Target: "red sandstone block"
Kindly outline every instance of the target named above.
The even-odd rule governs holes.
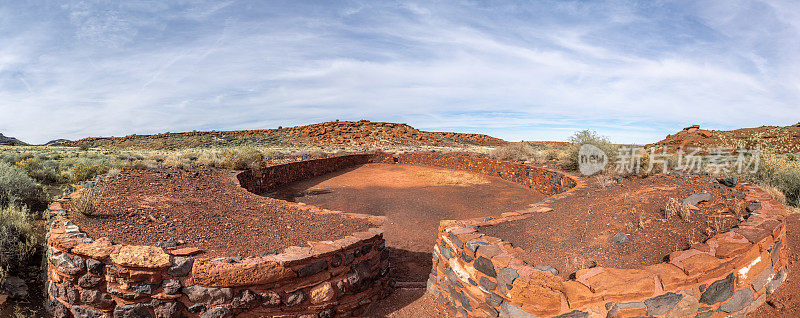
[[[770,255],[768,251],[761,251],[761,254],[754,258],[750,262],[743,266],[736,268],[735,274],[737,277],[736,282],[737,290],[751,284],[756,277],[767,269],[771,264]]]
[[[266,261],[247,263],[241,263],[227,264],[200,260],[196,260],[194,264],[192,272],[194,283],[204,286],[211,287],[228,287],[267,284],[295,277],[297,276],[293,271],[280,265],[276,262]]]
[[[718,234],[705,242],[715,251],[715,256],[718,258],[727,258],[734,257],[750,248],[752,245],[746,237],[738,233],[729,231],[724,233]]]
[[[642,298],[652,296],[655,291],[655,275],[649,271],[632,269],[620,269],[596,267],[591,269],[583,270],[579,270],[576,274],[576,280],[589,287],[593,292],[604,295],[604,300],[613,301],[618,301],[637,298]]]
[[[564,282],[561,290],[566,297],[570,308],[579,308],[594,302],[598,302],[602,300],[602,296],[594,293],[586,286],[579,282],[570,280]]]
[[[679,268],[673,264],[667,263],[661,263],[653,265],[647,266],[646,269],[656,275],[657,275],[662,285],[663,290],[667,291],[676,290],[692,283],[682,269]]]

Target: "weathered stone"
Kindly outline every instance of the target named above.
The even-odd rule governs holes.
[[[516,269],[508,267],[504,268],[502,268],[498,271],[497,280],[499,284],[512,285],[514,282],[519,276],[519,275]]]
[[[766,286],[766,290],[768,294],[770,294],[774,293],[777,289],[785,280],[787,276],[787,270],[784,268],[780,270],[779,271],[775,276]]]
[[[69,275],[77,275],[81,273],[82,269],[76,265],[70,257],[66,253],[62,253],[57,256],[50,258],[50,262],[54,265],[59,272]]]
[[[780,252],[782,244],[782,240],[778,240],[770,249],[770,255],[773,266],[774,267],[778,267],[780,258]]]
[[[176,277],[183,277],[188,275],[192,270],[194,259],[185,257],[174,257],[172,264],[167,271],[168,275]]]
[[[462,288],[464,287],[460,280],[458,276],[453,270],[452,268],[445,268],[444,272],[445,276],[446,277],[449,284],[457,287]]]
[[[113,254],[115,248],[110,239],[106,237],[103,237],[96,240],[91,243],[85,244],[79,244],[72,249],[73,253],[85,256],[94,259],[103,260],[107,258],[112,252]]]
[[[727,187],[732,187],[736,186],[737,182],[737,178],[730,177],[728,178],[716,178],[717,182]]]
[[[678,293],[683,296],[683,297],[679,303],[670,311],[666,314],[665,318],[678,318],[689,317],[697,313],[699,308],[699,302],[695,292],[691,290],[685,290]]]
[[[204,303],[212,306],[225,304],[231,302],[233,298],[233,290],[230,288],[212,288],[193,285],[195,286],[184,287],[183,292],[189,299],[192,303]]]
[[[239,294],[232,302],[232,307],[235,309],[251,309],[258,306],[261,301],[261,297],[253,291],[246,289],[239,293]]]
[[[162,288],[165,294],[170,295],[174,295],[180,293],[180,292],[182,285],[179,279],[166,279],[162,281]]]
[[[501,309],[499,313],[499,317],[504,318],[537,318],[531,314],[526,312],[519,307],[514,305],[507,302],[503,302],[501,306],[500,305]]]
[[[652,273],[644,270],[628,269],[620,269],[595,267],[594,268],[579,270],[576,274],[576,280],[581,283],[587,286],[595,293],[603,293],[607,295],[606,300],[615,301],[621,301],[626,299],[652,297],[655,291],[655,284]]]
[[[716,281],[707,287],[700,297],[700,302],[704,304],[712,305],[726,300],[733,296],[734,288],[734,278],[733,274],[730,274],[724,279]]]
[[[624,317],[637,317],[646,315],[646,305],[641,302],[630,302],[626,303],[616,303],[608,313],[607,317],[611,318]]]
[[[757,203],[752,203],[748,205],[747,204],[746,210],[749,214],[750,213],[760,210],[762,207],[762,206],[760,202],[755,202]]]
[[[178,244],[174,238],[168,238],[168,239],[160,241],[155,244],[156,247],[168,248],[172,248],[177,247]]]
[[[276,262],[272,261],[248,262],[236,263],[235,264],[196,260],[193,267],[192,274],[194,283],[211,287],[220,287],[243,286],[258,285],[271,283],[290,278],[296,277],[295,273],[291,270],[280,265]]]
[[[628,234],[621,232],[614,235],[611,240],[614,243],[625,243],[629,241],[629,239]]]
[[[56,318],[68,318],[72,317],[72,315],[69,308],[59,301],[54,299],[50,299],[52,300],[49,300],[50,307],[52,308],[53,317]]]
[[[207,307],[203,304],[196,304],[189,306],[187,309],[188,312],[197,314],[205,311]]]
[[[105,265],[104,263],[91,259],[87,259],[86,264],[87,262],[87,266],[88,272],[99,276],[103,275],[103,272]]]
[[[115,263],[123,266],[143,268],[165,268],[171,266],[170,255],[165,253],[163,249],[155,246],[130,246],[126,245],[121,247],[118,252],[110,254],[111,260]]]
[[[670,292],[643,301],[647,308],[647,315],[653,316],[658,315],[664,314],[673,308],[682,300],[683,296],[675,293]]]
[[[522,307],[525,311],[535,315],[550,316],[557,314],[560,310],[563,296],[560,291],[563,287],[562,279],[551,275],[549,273],[529,268],[524,268],[525,272],[520,274],[519,278],[514,281],[513,286],[509,293],[511,298],[517,303],[524,304]],[[500,287],[506,284],[502,284],[498,286],[498,290],[502,292]]]
[[[459,236],[452,234],[454,233],[450,233],[449,232],[448,237],[453,244],[460,249],[463,249],[464,245],[464,243],[457,237]]]
[[[749,288],[744,288],[740,290],[733,293],[732,298],[726,302],[720,305],[719,310],[729,313],[734,313],[739,311],[743,309],[752,303],[755,297],[751,289]]]
[[[445,259],[449,259],[448,260],[454,256],[454,252],[448,247],[445,245],[441,245],[440,247],[442,255]]]
[[[487,292],[495,290],[497,286],[497,283],[490,279],[484,276],[480,276],[482,277],[479,280],[479,284],[480,288]]]
[[[191,256],[205,252],[203,250],[195,247],[187,247],[185,248],[176,249],[168,251],[169,254],[176,256]]]
[[[115,296],[124,300],[133,301],[133,300],[137,300],[147,297],[144,294],[128,292],[117,288],[112,287],[108,286],[110,287],[107,287],[107,292]]]
[[[701,202],[710,201],[712,198],[710,194],[706,193],[702,193],[698,194],[695,194],[691,195],[683,200],[683,203],[686,204],[693,205],[697,206],[699,202]]]
[[[351,291],[355,292],[359,292],[369,287],[372,283],[372,275],[370,271],[370,265],[368,261],[363,261],[358,263],[351,266],[351,270],[346,275]]]
[[[549,272],[557,276],[559,273],[559,271],[553,267],[548,265],[538,265],[534,267],[536,269]]]
[[[301,303],[305,300],[306,296],[304,292],[300,290],[298,290],[288,294],[284,300],[284,304],[287,306],[293,306],[297,305]]]
[[[336,293],[333,286],[330,282],[324,282],[312,288],[309,293],[310,295],[310,300],[312,304],[319,304],[331,301],[336,298]]]
[[[143,283],[132,286],[131,285],[130,291],[134,292],[135,293],[151,295],[156,290],[157,286],[157,285],[150,283]]]
[[[753,289],[759,291],[767,285],[767,283],[771,281],[775,274],[773,267],[770,265],[763,271],[753,278],[752,283]]]
[[[82,303],[87,304],[93,307],[100,309],[110,309],[115,308],[116,304],[113,298],[109,294],[96,290],[90,289],[82,290],[80,298]]]
[[[480,241],[472,241],[465,243],[466,248],[472,252],[475,254],[479,246],[485,245],[489,245],[489,243]]]
[[[138,303],[136,304],[124,305],[120,305],[115,308],[113,312],[114,318],[153,318],[148,310],[143,304]]]
[[[78,286],[87,289],[93,288],[97,286],[104,281],[103,280],[103,279],[94,275],[87,273],[80,277],[78,281]]]
[[[297,273],[298,277],[305,277],[313,275],[328,269],[328,264],[326,260],[321,260],[310,264],[300,269],[299,269]]]
[[[233,317],[233,313],[230,309],[223,307],[218,307],[210,309],[204,313],[199,317],[204,318],[222,318]]]
[[[572,311],[561,315],[555,316],[552,318],[588,318],[589,314],[588,312],[585,312],[577,310]]]
[[[484,274],[491,277],[498,277],[494,267],[493,263],[488,259],[482,256],[476,259],[473,265],[475,269]]]
[[[262,306],[268,308],[279,306],[281,303],[281,298],[279,294],[273,291],[266,291],[268,292],[263,292],[259,294],[262,300]]]
[[[79,306],[75,305],[76,306],[72,306],[71,311],[72,315],[76,318],[102,318],[106,317],[104,313]]]
[[[331,257],[330,266],[336,268],[337,267],[341,266],[341,265],[343,261],[343,256],[340,254],[335,254]]]
[[[63,300],[70,304],[75,304],[79,303],[80,297],[78,289],[70,282],[66,281],[58,286],[58,293],[62,300]]]
[[[179,302],[168,302],[161,305],[155,308],[154,312],[155,314],[155,318],[181,318],[181,311],[185,305]]]
[[[331,318],[335,317],[336,313],[335,309],[331,308],[320,312],[317,316],[319,318]]]

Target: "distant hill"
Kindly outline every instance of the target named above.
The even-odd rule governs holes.
[[[168,133],[152,135],[133,135],[122,137],[93,137],[64,143],[65,146],[80,146],[116,148],[131,148],[154,149],[192,147],[217,146],[339,146],[376,147],[397,145],[418,146],[454,146],[473,145],[494,146],[506,144],[503,140],[485,135],[448,132],[427,132],[416,129],[406,124],[381,122],[372,122],[363,120],[358,122],[346,121],[327,122],[303,126],[261,130],[219,131]]]
[[[727,131],[719,130],[702,130],[699,125],[690,126],[674,134],[668,135],[665,139],[654,144],[656,146],[666,146],[671,148],[686,147],[702,147],[706,148],[723,146],[724,147],[754,149],[759,146],[764,150],[775,153],[795,153],[800,152],[800,123],[789,126],[764,126],[752,128],[745,128]]]
[[[13,137],[9,137],[5,136],[1,133],[0,134],[0,145],[4,145],[19,146],[28,145],[28,144],[17,139]]]
[[[52,140],[44,144],[44,146],[57,146],[62,145],[65,143],[70,142],[70,140],[66,139],[54,139],[56,140]]]

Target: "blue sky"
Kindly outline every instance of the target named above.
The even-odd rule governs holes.
[[[133,1],[7,1],[0,5],[0,133],[38,144],[53,139],[202,130],[258,129],[307,124],[338,119],[404,122],[421,129],[486,133],[510,140],[564,140],[576,130],[590,128],[618,142],[649,143],[695,123],[711,129],[793,124],[800,121],[800,4],[796,2],[726,1],[533,1],[529,2],[473,1],[432,1],[410,2],[369,1],[313,2],[289,1]]]

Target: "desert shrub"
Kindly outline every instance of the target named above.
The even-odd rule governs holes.
[[[222,159],[220,163],[220,166],[227,169],[238,170],[243,170],[256,167],[261,164],[264,158],[261,152],[253,148],[243,148],[239,149],[226,149],[220,152]]]
[[[0,285],[2,285],[6,275],[17,271],[22,265],[27,264],[39,244],[32,222],[29,212],[27,208],[12,204],[4,207],[0,207]]]
[[[80,213],[85,216],[90,217],[96,216],[99,211],[99,204],[102,197],[105,191],[103,187],[93,187],[84,190],[78,198],[74,199],[69,203],[72,210]]]
[[[71,171],[74,181],[79,182],[87,180],[95,177],[95,176],[103,174],[108,171],[109,167],[102,164],[98,164],[92,163],[81,162],[72,167]]]
[[[575,133],[569,140],[570,144],[564,152],[559,156],[559,164],[563,170],[578,170],[578,155],[581,147],[585,144],[590,144],[595,146],[602,150],[608,157],[610,164],[614,162],[618,150],[617,146],[613,144],[605,137],[598,135],[596,132],[588,130],[584,130]]]
[[[535,150],[530,144],[523,142],[513,142],[496,148],[491,151],[489,155],[493,158],[500,160],[509,161],[527,161],[533,159],[533,154]]]
[[[4,162],[0,162],[0,208],[17,203],[23,204],[36,211],[43,210],[48,204],[47,199],[40,184],[34,180],[21,168],[10,165]]]
[[[772,154],[763,154],[760,161],[759,169],[755,176],[759,181],[777,189],[785,196],[785,202],[796,207],[800,202],[800,162],[795,160],[791,160],[786,157]]]

